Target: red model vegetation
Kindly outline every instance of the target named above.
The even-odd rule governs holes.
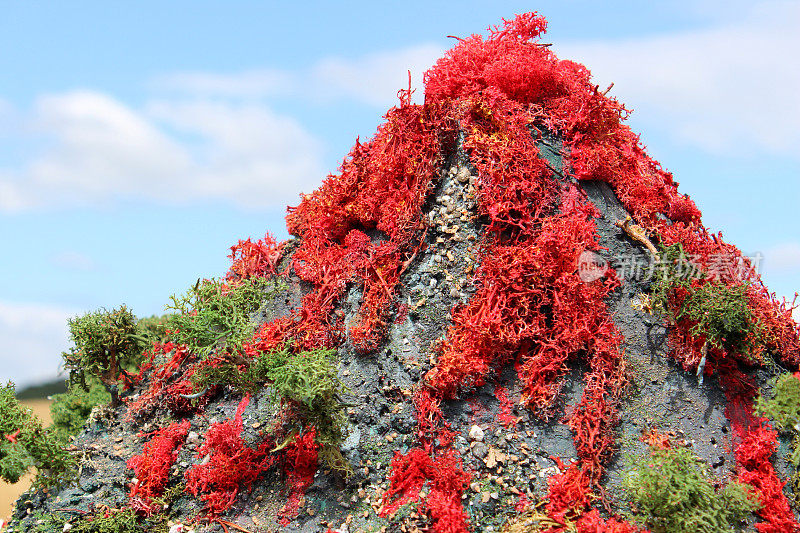
[[[313,429],[303,435],[297,435],[287,450],[284,465],[288,487],[290,491],[288,501],[279,513],[280,523],[285,526],[293,519],[297,517],[301,506],[303,495],[313,482],[317,470],[319,445],[315,440],[317,432]]]
[[[141,455],[132,457],[127,463],[128,468],[133,469],[136,477],[130,492],[131,507],[149,514],[157,510],[153,507],[153,499],[162,495],[167,485],[170,471],[185,440],[191,424],[187,419],[181,422],[176,422],[156,432],[145,445]]]
[[[250,399],[246,396],[239,405],[234,418],[211,426],[205,436],[205,443],[198,449],[197,457],[202,458],[208,454],[209,458],[207,462],[193,466],[186,472],[187,488],[194,496],[198,497],[206,503],[206,510],[209,515],[215,515],[230,509],[242,487],[249,488],[259,475],[271,468],[274,458],[269,452],[274,443],[267,441],[261,442],[257,448],[252,448],[246,444],[241,435],[243,428],[242,415]]]
[[[400,91],[400,106],[389,111],[374,137],[364,144],[358,140],[340,170],[287,214],[288,230],[299,239],[286,268],[312,287],[293,314],[264,324],[244,350],[251,358],[289,344],[295,351],[335,347],[347,339],[364,355],[380,347],[397,304],[395,296],[400,278],[424,244],[428,223],[422,212],[458,139],[477,175],[477,215],[483,223],[479,266],[474,279],[477,290],[469,302],[455,308],[445,340],[438,346],[438,362],[415,393],[418,444],[405,454],[396,453],[382,511],[387,517],[405,505],[416,505],[438,533],[462,533],[470,529],[461,498],[471,479],[453,445],[454,435],[440,409],[441,401],[466,395],[492,377],[505,365],[515,365],[524,388],[521,402],[537,416],[548,419],[571,364],[581,360],[587,369],[582,397],[563,420],[573,432],[578,461],[560,465],[561,473],[550,478],[545,511],[556,526],[549,531],[632,532],[637,528],[618,519],[603,520],[594,505],[605,500],[599,484],[615,449],[614,432],[626,379],[620,334],[609,315],[606,299],[620,284],[613,269],[592,283],[581,282],[576,269],[581,252],[600,249],[595,222],[599,214],[577,185],[582,180],[606,181],[646,235],[664,248],[679,242],[702,270],[709,271],[717,256],[734,257],[733,266],[699,282],[699,287],[669,293],[670,305],[679,306],[706,282],[744,287],[750,320],[758,325],[758,339],[746,353],[723,342],[713,343],[697,331],[697,320],[679,320],[670,331],[673,356],[688,370],[731,372],[736,360],[760,365],[768,353],[792,367],[800,363],[800,335],[789,306],[778,302],[754,275],[743,283],[735,265],[749,265],[738,250],[704,228],[694,201],[679,193],[672,175],[646,154],[638,138],[623,122],[629,111],[593,84],[584,66],[559,59],[539,39],[547,27],[543,17],[529,12],[490,30],[487,38],[475,35],[462,39],[425,74],[425,104],[411,104],[411,89]],[[230,508],[240,488],[249,486],[275,460],[265,443],[251,449],[241,438],[244,399],[233,419],[211,427],[198,454],[211,460],[187,471],[188,488],[214,514]],[[775,445],[775,434],[760,420],[740,431],[736,451],[741,481],[752,486],[762,503],[760,532],[798,530],[769,459]],[[230,280],[275,275],[285,247],[269,237],[257,242],[241,241],[232,248]],[[281,514],[286,521],[297,514],[297,499],[313,480],[318,449],[312,429],[286,447],[285,463],[292,496]],[[162,471],[177,446],[180,424],[157,434],[148,445],[158,453],[152,468],[143,458],[132,462],[140,481],[134,492],[148,498],[163,487]],[[166,386],[182,348],[162,345],[161,354],[176,350],[140,401],[142,405],[159,398],[178,403],[186,376]],[[353,285],[361,290],[361,307],[350,324],[337,309],[338,302]],[[562,141],[563,171],[551,166],[538,149],[545,136]]]

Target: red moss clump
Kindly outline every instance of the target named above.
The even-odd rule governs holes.
[[[382,516],[392,516],[402,505],[419,501],[418,511],[432,519],[434,533],[465,533],[469,531],[467,516],[460,501],[471,480],[471,474],[464,470],[460,455],[453,446],[454,434],[440,409],[440,403],[431,390],[421,389],[415,394],[414,399],[418,429],[417,435],[420,445],[403,454],[396,451],[391,464],[390,488],[383,494]],[[422,488],[428,484],[430,490],[426,497],[421,496]]]
[[[756,523],[756,529],[762,533],[777,533],[796,532],[800,531],[800,526],[791,510],[783,489],[785,482],[778,477],[772,464],[769,459],[776,450],[777,440],[777,433],[769,427],[765,419],[763,424],[746,433],[743,437],[741,442],[736,448],[736,457],[739,468],[738,481],[752,486],[762,507],[757,512],[765,522]]]
[[[499,407],[500,411],[497,417],[501,424],[507,428],[516,427],[518,420],[512,413],[513,404],[508,395],[508,390],[504,387],[497,385],[495,388],[495,395],[499,402]]]
[[[535,13],[526,13],[508,21],[504,19],[502,27],[490,29],[488,40],[479,35],[473,35],[463,40],[445,54],[424,76],[426,104],[473,96],[489,88],[499,89],[511,99],[526,104],[538,102],[544,99],[566,94],[567,89],[558,70],[558,60],[547,48],[530,41],[537,38],[546,31],[547,21]]]
[[[297,350],[334,346],[343,340],[344,328],[349,325],[350,340],[359,352],[370,352],[378,347],[384,336],[395,288],[402,273],[420,245],[426,227],[421,216],[423,204],[432,187],[442,160],[441,137],[453,134],[437,106],[417,106],[408,104],[390,110],[374,138],[366,143],[358,142],[342,165],[340,174],[326,179],[318,190],[304,197],[299,206],[291,209],[287,217],[288,231],[302,239],[292,258],[292,266],[300,278],[313,284],[314,289],[304,297],[301,309],[288,320],[282,320],[279,325],[265,325],[256,336],[251,350],[268,350],[277,343],[292,339]],[[345,325],[332,311],[350,283],[362,288],[361,308],[353,324]]]
[[[744,374],[733,364],[729,362],[721,369],[721,381],[727,397],[726,416],[731,423],[735,440],[734,448],[738,470],[737,481],[750,485],[762,506],[757,512],[765,521],[755,524],[760,533],[800,532],[800,525],[795,518],[783,490],[785,482],[780,480],[770,460],[776,450],[777,442],[777,433],[771,428],[768,420],[755,414],[753,407],[753,400],[758,390],[753,380]]]
[[[250,278],[256,276],[268,276],[276,274],[277,263],[280,259],[285,243],[277,243],[272,235],[268,234],[263,238],[254,242],[249,238],[245,240],[239,240],[237,244],[231,247],[230,259],[232,263],[227,278],[237,280]]]
[[[606,521],[601,518],[598,509],[593,509],[581,517],[576,524],[577,533],[649,533],[648,530],[641,530],[637,527],[625,521],[619,521],[615,518],[611,518]]]
[[[187,419],[180,422],[176,422],[154,433],[150,439],[144,446],[142,454],[135,456],[128,460],[127,467],[134,470],[136,481],[131,487],[129,498],[133,508],[150,514],[158,510],[153,507],[153,499],[162,495],[167,484],[170,469],[174,463],[190,429],[190,423]]]
[[[396,452],[391,464],[392,474],[389,479],[390,487],[383,495],[384,505],[381,516],[390,516],[405,504],[422,500],[418,510],[433,520],[433,531],[437,533],[464,533],[468,531],[466,514],[461,503],[461,496],[468,486],[471,476],[462,469],[461,458],[453,448],[446,448],[443,453],[433,456],[423,448],[414,448],[403,454]],[[429,492],[424,499],[419,496],[425,484],[429,486]]]
[[[289,522],[298,516],[299,510],[302,505],[304,494],[312,484],[317,470],[319,445],[316,441],[316,431],[314,427],[303,435],[297,435],[295,439],[287,448],[284,467],[290,493],[287,502],[278,514],[279,522],[282,526],[287,526]]]
[[[210,516],[218,515],[228,510],[234,503],[239,492],[243,488],[249,489],[258,476],[272,466],[274,459],[270,454],[271,442],[263,442],[255,449],[248,446],[241,436],[243,428],[242,415],[250,399],[246,396],[240,403],[233,419],[214,424],[207,431],[204,444],[198,449],[197,457],[202,458],[208,455],[209,459],[205,463],[192,466],[185,474],[188,491],[205,502],[205,511]]]
[[[156,406],[164,407],[174,414],[183,416],[198,412],[206,405],[217,389],[213,387],[208,389],[201,397],[190,399],[183,396],[194,394],[194,385],[191,379],[197,370],[198,361],[194,354],[189,353],[185,345],[177,345],[171,341],[166,343],[155,343],[150,351],[145,353],[146,362],[141,366],[138,375],[129,377],[129,385],[139,383],[149,373],[149,384],[147,389],[133,399],[126,400],[127,409],[126,420],[131,420]],[[156,364],[155,359],[160,356],[165,358],[164,363]]]

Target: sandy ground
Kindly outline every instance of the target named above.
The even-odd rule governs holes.
[[[29,487],[33,477],[29,475],[22,479],[17,483],[13,485],[0,481],[0,520],[7,520],[10,515],[14,503],[22,492],[23,492]],[[49,409],[50,401],[45,399],[40,399],[36,400],[26,400],[21,403],[31,408],[38,417],[48,426],[51,421]]]

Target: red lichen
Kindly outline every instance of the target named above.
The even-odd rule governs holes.
[[[126,400],[127,410],[126,417],[128,421],[157,406],[166,408],[175,415],[184,416],[198,412],[205,406],[216,391],[216,387],[211,387],[200,397],[191,399],[184,397],[195,393],[192,378],[199,365],[209,363],[197,361],[197,355],[189,353],[186,345],[177,345],[171,341],[166,343],[154,343],[152,349],[145,353],[145,362],[140,368],[139,375],[129,376],[127,386],[131,387],[143,380],[144,376],[149,375],[149,386],[136,397]],[[157,357],[164,358],[162,363],[155,363]]]
[[[495,387],[495,395],[499,403],[499,411],[497,418],[504,427],[509,428],[516,427],[518,421],[517,417],[512,414],[513,403],[510,399],[506,388],[499,385]]]
[[[751,485],[762,507],[757,511],[764,521],[755,525],[760,533],[800,532],[800,526],[791,510],[787,499],[783,492],[785,482],[780,480],[770,460],[777,447],[777,433],[770,426],[768,420],[755,414],[753,410],[753,400],[758,390],[752,379],[744,374],[733,363],[729,363],[721,369],[721,381],[727,397],[726,415],[733,429],[739,482]]]
[[[129,496],[132,507],[148,514],[158,511],[153,506],[153,499],[162,495],[167,484],[170,470],[173,465],[190,429],[190,423],[187,419],[180,422],[175,422],[153,434],[144,446],[141,454],[133,457],[127,461],[127,467],[134,470],[136,482],[132,484]]]
[[[276,329],[275,325],[265,325],[257,334],[250,350],[267,350],[276,343],[292,339],[297,350],[337,345],[342,339],[345,326],[355,348],[362,352],[370,352],[379,346],[385,333],[395,289],[400,276],[419,247],[426,227],[421,215],[423,205],[434,183],[442,157],[441,137],[452,130],[437,106],[406,105],[390,110],[374,138],[366,143],[358,142],[342,165],[340,174],[326,179],[322,186],[289,212],[287,222],[289,232],[302,239],[292,257],[292,268],[301,279],[313,284],[314,289],[302,299],[302,307]],[[343,324],[340,317],[333,314],[335,306],[347,287],[355,283],[362,290],[360,311],[352,324]]]
[[[396,452],[391,464],[390,489],[383,494],[384,506],[381,515],[390,516],[404,504],[420,501],[419,511],[431,517],[434,533],[464,533],[468,531],[466,514],[461,503],[461,496],[468,485],[471,476],[462,469],[461,458],[454,449],[449,447],[436,455],[422,448],[414,448],[403,454]],[[421,498],[420,493],[426,485],[429,491],[425,498]]]
[[[186,471],[187,488],[192,494],[205,502],[205,511],[208,516],[215,516],[226,511],[233,505],[240,490],[249,488],[258,477],[272,466],[275,458],[269,454],[273,442],[264,441],[256,448],[252,448],[246,444],[241,435],[243,428],[242,416],[250,397],[245,397],[240,403],[233,419],[213,424],[207,431],[204,444],[198,449],[197,458],[207,457],[207,461],[193,466]]]
[[[245,240],[239,240],[237,244],[231,247],[230,259],[232,263],[227,276],[229,280],[239,280],[246,279],[256,276],[268,276],[276,274],[277,263],[280,259],[285,243],[277,243],[272,235],[268,234],[263,238],[254,242],[249,238]]]
[[[287,502],[278,514],[280,524],[285,527],[292,520],[297,517],[303,502],[303,496],[313,482],[317,470],[319,445],[316,441],[316,431],[314,428],[302,435],[298,434],[293,442],[288,446],[284,463],[284,468],[289,489],[289,494]]]

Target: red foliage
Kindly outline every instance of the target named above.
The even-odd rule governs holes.
[[[285,243],[278,244],[272,236],[268,234],[263,238],[254,242],[249,238],[245,240],[239,240],[237,244],[231,247],[231,253],[229,257],[232,262],[227,278],[234,280],[245,279],[256,276],[267,276],[276,274],[277,264],[281,257]]]
[[[507,428],[516,427],[518,420],[512,413],[513,403],[510,399],[506,388],[499,385],[495,387],[495,395],[499,402],[500,411],[497,417],[501,424]]]
[[[408,104],[390,110],[374,138],[366,143],[358,142],[342,165],[340,174],[326,179],[318,190],[304,197],[299,206],[290,209],[287,219],[288,231],[302,239],[292,258],[292,266],[299,277],[313,285],[313,290],[303,298],[302,307],[279,326],[266,324],[257,334],[251,350],[264,350],[291,338],[297,350],[338,344],[343,338],[345,326],[353,345],[361,352],[370,352],[378,347],[384,336],[395,288],[407,262],[418,248],[426,226],[422,219],[422,206],[436,179],[442,157],[441,136],[455,135],[437,106],[418,106]],[[345,325],[339,316],[331,316],[336,304],[348,286],[354,284],[362,289],[361,308],[353,323]]]
[[[278,514],[280,524],[285,527],[290,521],[298,516],[302,501],[303,495],[313,482],[317,471],[318,451],[320,446],[315,440],[317,430],[313,429],[303,435],[297,435],[293,443],[287,448],[284,466],[290,493],[287,502]]]
[[[755,528],[762,533],[773,533],[800,532],[800,526],[790,508],[783,490],[785,483],[779,479],[769,459],[776,449],[777,433],[769,427],[764,420],[764,424],[745,434],[741,442],[736,448],[736,457],[740,470],[738,477],[738,481],[752,486],[762,506],[758,513],[765,521],[757,524]]]
[[[142,453],[128,460],[127,467],[134,470],[136,481],[131,487],[129,497],[134,508],[142,510],[148,514],[157,511],[153,506],[152,498],[162,495],[167,484],[170,470],[176,459],[177,455],[185,440],[190,428],[189,419],[181,422],[175,422],[165,428],[157,431],[144,446]]]
[[[640,438],[641,441],[645,443],[650,447],[665,450],[672,449],[673,446],[671,440],[674,437],[670,434],[662,433],[655,429],[650,429],[649,431],[645,431]]]
[[[468,486],[471,476],[463,470],[460,456],[454,448],[446,448],[440,453],[433,455],[423,448],[414,448],[403,454],[396,452],[391,466],[390,488],[383,494],[384,506],[381,516],[392,516],[401,506],[410,502],[419,501],[422,488],[427,485],[429,489],[428,495],[420,504],[419,511],[431,517],[434,533],[464,533],[468,531],[466,514],[461,503],[461,496]]]
[[[785,483],[779,479],[770,459],[776,449],[777,441],[777,433],[770,427],[767,419],[757,416],[753,411],[752,405],[757,389],[752,379],[745,375],[730,363],[721,370],[721,382],[724,386],[727,399],[726,416],[730,421],[736,439],[735,454],[738,465],[738,481],[752,486],[762,506],[758,513],[765,521],[755,525],[761,533],[800,532],[800,524],[796,520],[783,491]]]
[[[560,522],[571,516],[580,516],[589,506],[593,498],[592,491],[595,479],[589,470],[580,466],[575,461],[566,466],[559,458],[551,457],[556,463],[561,473],[551,476],[548,480],[548,500],[546,509],[551,517]]]
[[[419,502],[419,511],[432,519],[434,532],[440,533],[466,533],[468,529],[466,514],[461,503],[461,498],[471,479],[471,474],[463,469],[461,457],[453,445],[455,434],[450,428],[439,407],[440,402],[429,389],[420,389],[414,397],[420,445],[404,454],[396,452],[391,465],[390,487],[383,495],[382,516],[389,516],[396,512],[401,506],[411,502]],[[431,489],[425,500],[421,502],[420,492],[426,484]]]
[[[625,521],[619,521],[613,517],[606,521],[601,518],[597,509],[592,509],[591,511],[583,515],[578,521],[576,525],[577,529],[577,533],[648,533],[648,530],[641,530],[637,527]]]
[[[196,356],[188,352],[186,346],[168,342],[163,344],[155,343],[151,351],[144,353],[148,360],[142,366],[138,375],[129,377],[128,386],[139,383],[148,372],[150,376],[148,388],[134,399],[126,400],[127,407],[126,420],[130,421],[135,417],[157,406],[163,407],[177,415],[188,415],[202,410],[217,389],[212,387],[202,396],[192,400],[180,395],[190,395],[195,391],[191,378],[197,370],[197,365],[206,363],[196,362]],[[157,357],[163,357],[165,362],[158,364],[154,363]]]
[[[558,71],[558,60],[550,50],[536,42],[530,42],[546,30],[546,20],[534,12],[515,17],[512,21],[503,21],[502,28],[490,29],[489,37],[485,41],[481,35],[473,35],[463,40],[445,54],[424,76],[426,104],[476,95],[488,88],[497,88],[512,99],[527,104],[566,94],[566,88]]]
[[[229,509],[234,503],[238,494],[242,487],[249,489],[258,476],[272,466],[274,459],[270,454],[272,442],[263,442],[255,449],[248,446],[241,436],[243,428],[242,415],[249,401],[249,397],[245,397],[240,403],[233,419],[214,424],[207,431],[204,444],[198,449],[197,458],[209,455],[208,463],[195,465],[186,471],[187,488],[192,494],[205,502],[205,511],[210,516],[215,516]]]

